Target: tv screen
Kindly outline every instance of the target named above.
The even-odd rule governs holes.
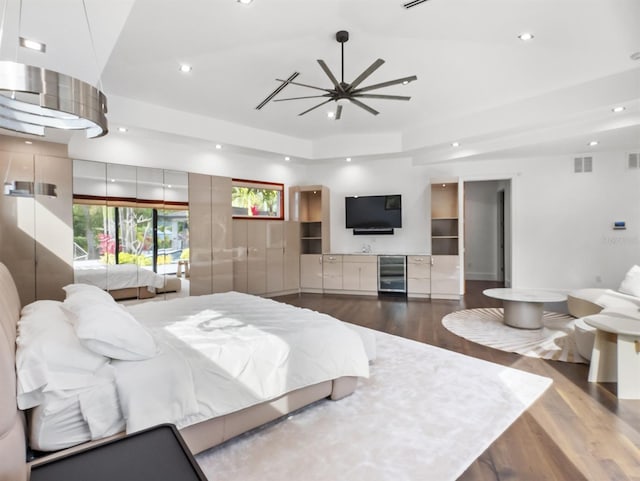
[[[402,227],[401,195],[380,195],[376,196],[361,196],[345,197],[345,204],[346,228],[362,229],[379,228],[398,228]]]

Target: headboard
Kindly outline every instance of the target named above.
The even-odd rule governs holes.
[[[23,481],[27,479],[25,422],[22,412],[18,410],[16,398],[16,376],[15,359],[17,323],[19,318],[21,307],[17,289],[11,275],[5,265],[0,262],[0,410],[0,481]]]

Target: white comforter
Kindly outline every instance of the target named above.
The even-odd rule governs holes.
[[[74,266],[74,277],[75,283],[81,283],[93,285],[105,290],[111,290],[129,288],[135,287],[160,288],[164,287],[164,277],[156,273],[151,270],[140,267],[134,264],[118,264],[116,265],[100,265],[78,266]]]
[[[343,376],[369,377],[368,358],[360,335],[344,323],[326,315],[249,295],[232,292],[134,305],[127,309],[154,334],[162,352],[148,361],[113,361],[120,403],[129,433],[162,422],[172,422],[181,427],[209,418],[226,414],[279,396],[292,390]]]

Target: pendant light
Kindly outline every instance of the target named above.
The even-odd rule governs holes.
[[[97,88],[85,82],[65,74],[32,65],[28,65],[9,60],[0,60],[0,128],[31,135],[45,136],[45,128],[69,130],[85,130],[88,138],[100,137],[108,133],[108,125],[106,117],[107,107],[106,95]],[[0,43],[5,29],[7,5],[10,0],[5,0],[0,27]],[[94,48],[85,2],[81,0],[92,46]],[[22,0],[19,0],[18,31],[19,37],[22,12]],[[24,39],[20,38],[20,44],[24,46]]]

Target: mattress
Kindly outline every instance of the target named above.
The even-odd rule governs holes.
[[[130,288],[145,287],[149,288],[152,292],[157,288],[164,288],[164,276],[158,274],[149,269],[144,268],[133,264],[119,264],[115,265],[102,265],[74,266],[74,278],[76,283],[80,283],[94,285],[105,290],[113,290]]]
[[[345,376],[368,377],[370,360],[375,356],[375,344],[368,332],[323,314],[250,295],[231,292],[127,306],[127,310],[153,335],[159,347],[159,355],[144,361],[109,361],[114,379],[99,385],[69,393],[51,393],[45,403],[30,411],[30,443],[35,450],[54,450],[110,435],[120,431],[132,432],[165,422],[176,424],[180,428],[247,408],[279,397],[291,391]]]

